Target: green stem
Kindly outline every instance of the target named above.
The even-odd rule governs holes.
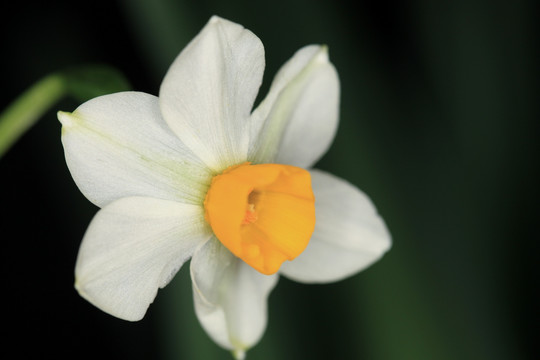
[[[115,69],[106,65],[90,64],[70,68],[50,74],[36,83],[10,104],[0,115],[0,159],[12,145],[52,107],[63,98],[68,96],[81,103],[93,98],[103,95],[123,91],[130,90],[131,86],[122,74]]]
[[[18,138],[39,120],[39,119],[50,107],[61,99],[66,94],[67,90],[66,84],[62,76],[55,74],[50,74],[36,83],[8,106],[0,115],[0,159]]]

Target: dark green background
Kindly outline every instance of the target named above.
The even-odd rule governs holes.
[[[214,13],[244,25],[260,37],[266,48],[265,93],[276,70],[299,48],[310,43],[326,43],[342,83],[341,122],[334,145],[318,166],[351,181],[370,195],[387,223],[395,241],[392,250],[371,268],[342,282],[326,285],[301,285],[282,278],[269,299],[269,324],[263,340],[248,353],[248,359],[359,359],[376,360],[533,359],[538,347],[538,262],[538,177],[533,170],[537,167],[538,73],[538,16],[533,1],[491,1],[487,0],[350,2],[294,0],[284,1],[157,1],[129,0],[100,2],[78,1],[1,4],[1,109],[37,80],[51,72],[86,63],[108,63],[123,72],[136,90],[157,94],[162,77],[174,58]],[[71,111],[80,104],[67,98],[51,111],[0,160],[3,316],[0,352],[18,359],[230,359],[230,355],[211,342],[195,319],[187,265],[169,287],[161,291],[143,321],[129,324],[96,310],[73,290],[73,270],[79,243],[88,223],[97,210],[77,190],[65,165],[56,110]]]

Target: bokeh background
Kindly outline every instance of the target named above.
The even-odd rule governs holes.
[[[317,167],[333,172],[360,187],[373,199],[393,235],[394,247],[383,259],[362,273],[336,284],[303,286],[283,278],[269,298],[269,326],[261,342],[248,353],[248,359],[356,359],[377,360],[534,359],[538,354],[538,258],[538,156],[538,15],[534,1],[463,0],[447,1],[418,0],[369,2],[313,1],[124,0],[120,1],[3,2],[0,6],[1,67],[0,108],[4,108],[19,94],[45,75],[74,65],[100,63],[114,66],[125,75],[135,90],[155,94],[171,61],[214,13],[239,23],[256,33],[265,44],[267,65],[263,95],[277,69],[299,48],[310,43],[326,43],[342,82],[341,123],[334,145]],[[141,323],[128,323],[101,312],[79,297],[73,287],[73,270],[80,239],[97,209],[79,193],[65,165],[56,110],[72,111],[79,103],[73,99],[63,99],[0,160],[3,319],[0,352],[2,358],[31,359],[230,359],[230,354],[217,347],[202,330],[194,313],[187,265],[167,288],[163,289]]]

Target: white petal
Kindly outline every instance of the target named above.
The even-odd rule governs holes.
[[[337,128],[339,113],[339,81],[337,73],[333,65],[329,62],[327,48],[323,46],[312,45],[300,49],[281,69],[275,77],[268,95],[252,115],[252,129],[249,159],[256,163],[274,162],[293,165],[306,168],[314,164],[328,149],[334,138]]]
[[[209,167],[218,172],[233,164],[245,162],[247,158],[249,115],[262,80],[264,68],[264,51],[262,43],[253,33],[239,25],[217,17],[212,17],[203,29],[180,54],[170,68],[160,88],[160,103],[163,114],[167,122],[180,139],[194,151]]]
[[[208,169],[182,143],[172,132],[161,117],[157,97],[139,92],[125,92],[95,98],[83,104],[71,114],[60,112],[58,116],[62,124],[62,138],[67,164],[76,183],[85,196],[95,204],[101,207],[117,199],[128,196],[145,196],[191,203],[202,203],[211,177]]]
[[[131,197],[118,200],[101,209],[93,219],[85,235],[80,248],[75,269],[76,281],[76,288],[83,297],[103,311],[120,318],[132,321],[140,320],[155,297],[158,289],[164,287],[171,279],[185,261],[190,258],[197,247],[211,236],[211,232],[204,219],[204,209],[199,206],[143,197]]]
[[[213,238],[196,251],[191,262],[191,273],[193,285],[195,307],[196,313],[203,327],[212,339],[222,347],[233,350],[239,355],[259,341],[266,327],[267,317],[267,298],[270,292],[276,284],[278,279],[277,275],[263,275],[230,253],[217,239]]]
[[[352,275],[364,269],[380,258],[391,247],[391,238],[384,222],[367,196],[351,184],[339,178],[319,170],[311,170],[313,191],[316,199],[316,224],[312,238],[305,251],[292,261],[284,263],[280,270],[282,274],[294,280],[308,283],[336,281]]]

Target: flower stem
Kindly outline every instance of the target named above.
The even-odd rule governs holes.
[[[8,106],[0,115],[0,158],[7,152],[9,148],[53,106],[63,98],[68,96],[81,103],[95,97],[116,92],[130,90],[131,86],[122,73],[107,65],[89,64],[74,67],[55,72],[41,79],[23,93]]]
[[[21,135],[36,123],[39,118],[53,105],[61,99],[66,93],[67,88],[63,77],[58,74],[54,73],[43,78],[28,89],[19,97],[12,102],[0,115],[0,159]]]

